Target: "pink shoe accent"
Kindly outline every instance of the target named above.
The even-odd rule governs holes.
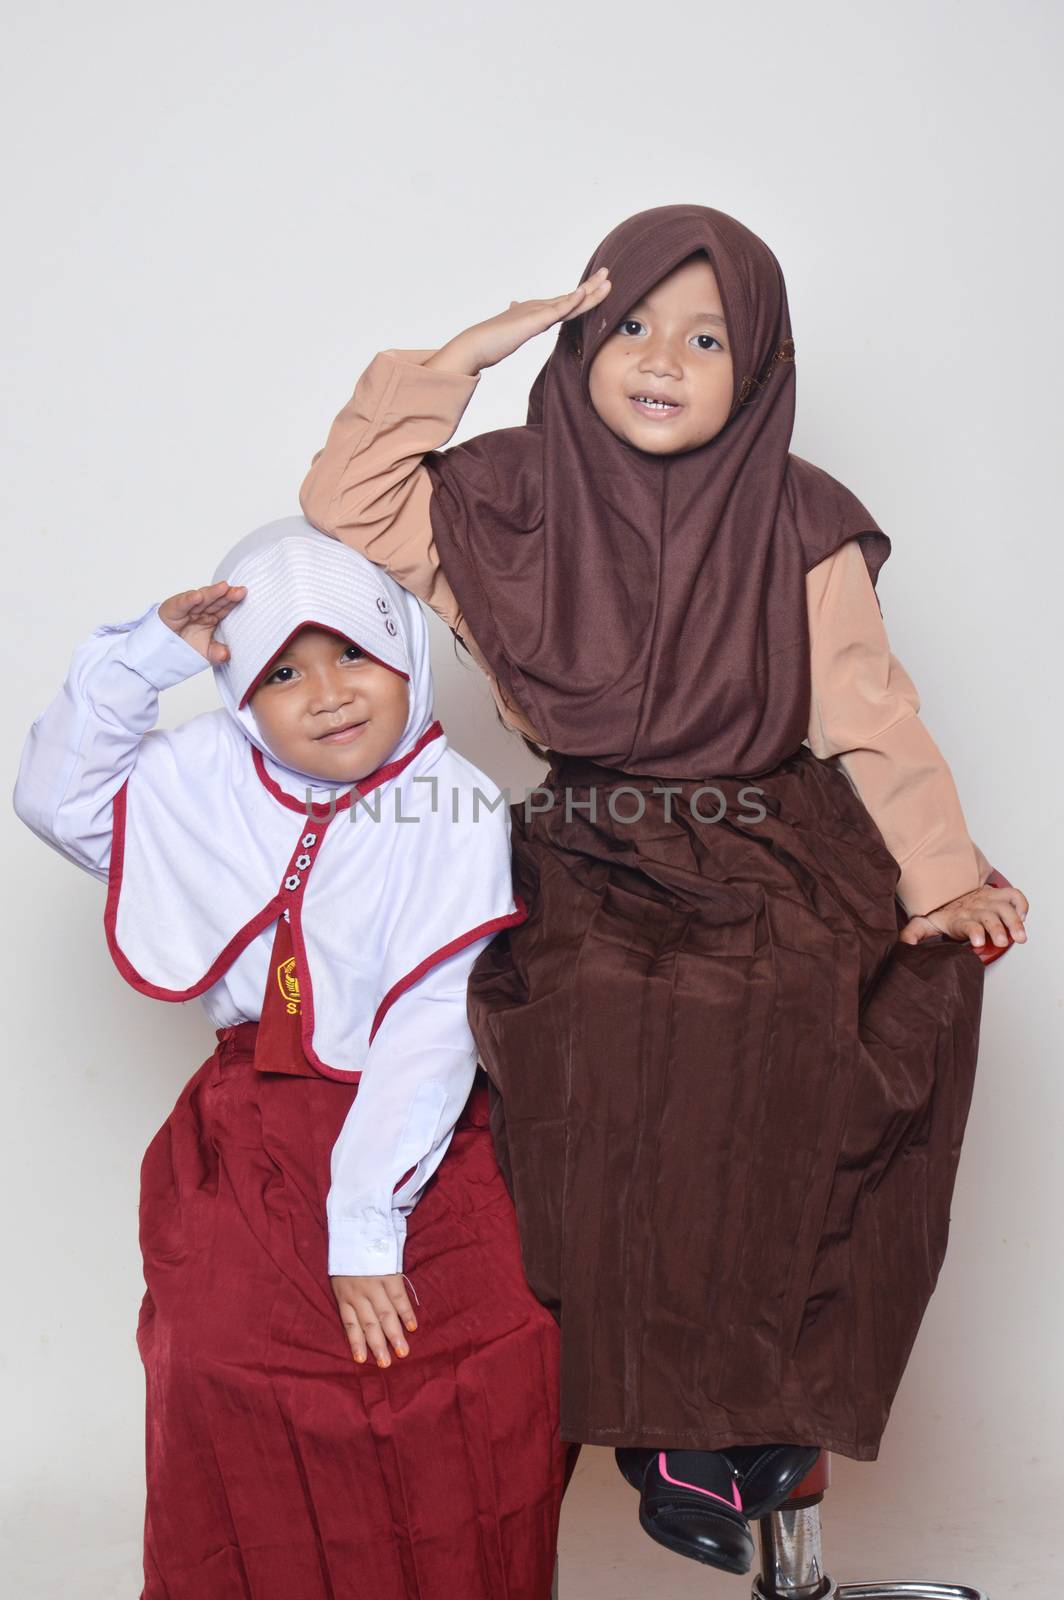
[[[666,1453],[661,1451],[658,1458],[658,1467],[664,1479],[671,1484],[691,1490],[710,1498],[714,1498],[727,1505],[729,1502],[722,1496],[698,1486],[673,1478],[668,1472],[666,1462]],[[741,1498],[737,1484],[733,1481],[732,1487],[733,1499],[733,1507],[741,1512],[743,1508]]]

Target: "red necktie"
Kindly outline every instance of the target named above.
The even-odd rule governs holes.
[[[256,1037],[253,1064],[258,1071],[317,1077],[318,1072],[307,1059],[302,1048],[300,986],[289,921],[282,914],[278,918],[260,1019]]]

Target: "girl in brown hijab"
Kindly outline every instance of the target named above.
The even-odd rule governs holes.
[[[302,490],[308,518],[380,562],[444,614],[490,675],[498,704],[551,763],[542,787],[512,811],[515,884],[531,915],[482,953],[470,979],[469,1018],[494,1091],[495,1146],[516,1202],[528,1281],[562,1323],[562,1436],[616,1447],[623,1472],[639,1487],[642,1526],[668,1548],[731,1571],[748,1571],[753,1551],[747,1521],[783,1499],[821,1448],[872,1460],[944,1256],[954,1181],[976,1064],[985,960],[1023,937],[1028,902],[970,845],[957,805],[952,839],[923,904],[897,898],[902,867],[845,771],[802,742],[812,728],[810,575],[857,553],[869,599],[891,542],[849,490],[791,452],[796,358],[782,275],[768,247],[734,219],[701,206],[671,205],[634,215],[603,239],[571,295],[517,304],[421,358],[424,371],[472,378],[556,322],[559,337],[530,394],[527,422],[439,450],[450,434],[405,411],[395,381],[337,424]],[[404,535],[387,542],[388,494],[375,494],[366,447],[391,448],[390,493],[403,480]]]

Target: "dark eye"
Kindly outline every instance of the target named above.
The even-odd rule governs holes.
[[[714,346],[718,348],[723,348],[719,340],[714,336],[706,334],[700,334],[694,337],[700,341],[705,340],[709,342],[706,344],[701,344],[699,348],[708,349]]]
[[[623,320],[619,325],[617,331],[622,334],[631,328],[640,329],[644,325],[636,319],[629,318]]]
[[[361,659],[364,655],[362,649],[356,645],[352,644],[346,648],[343,657],[344,660],[354,660]]]
[[[265,681],[268,683],[281,683],[291,681],[283,674],[292,674],[294,669],[289,666],[283,666],[276,669]]]

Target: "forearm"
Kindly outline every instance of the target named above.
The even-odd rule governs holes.
[[[464,331],[429,357],[423,364],[426,368],[453,373],[469,377],[478,377],[481,370],[475,341],[471,338],[468,331]]]
[[[901,868],[896,894],[909,915],[925,914],[981,885],[989,874],[991,866],[970,837],[952,773],[925,725],[914,714],[882,733],[873,746],[847,751],[838,758]]]
[[[477,1056],[466,1016],[467,975],[488,938],[478,940],[433,968],[388,1011],[368,1052],[359,1087],[331,1155],[331,1185],[327,1201],[330,1275],[382,1275],[401,1271],[407,1216],[445,1155],[474,1078]]]
[[[106,881],[110,852],[113,799],[135,765],[140,744],[157,720],[159,692],[206,667],[206,660],[161,620],[154,605],[132,622],[101,627],[75,652],[64,686],[46,710],[34,721],[23,749],[13,800],[17,814],[41,839],[93,875]]]
[[[970,837],[949,765],[919,716],[920,698],[914,682],[890,648],[879,607],[857,541],[851,541],[807,574],[811,659],[811,706],[808,736],[811,749],[820,759],[838,758],[902,870],[897,894],[911,915],[930,910],[984,883],[991,867]]]
[[[434,352],[386,350],[376,355],[359,379],[351,399],[336,417],[323,450],[316,455],[299,494],[304,514],[316,527],[348,544],[386,570],[412,592],[432,604],[431,587],[438,570],[428,511],[432,483],[421,462],[425,454],[444,445],[454,432],[475,389],[478,377],[447,369],[428,369],[424,362]]]

